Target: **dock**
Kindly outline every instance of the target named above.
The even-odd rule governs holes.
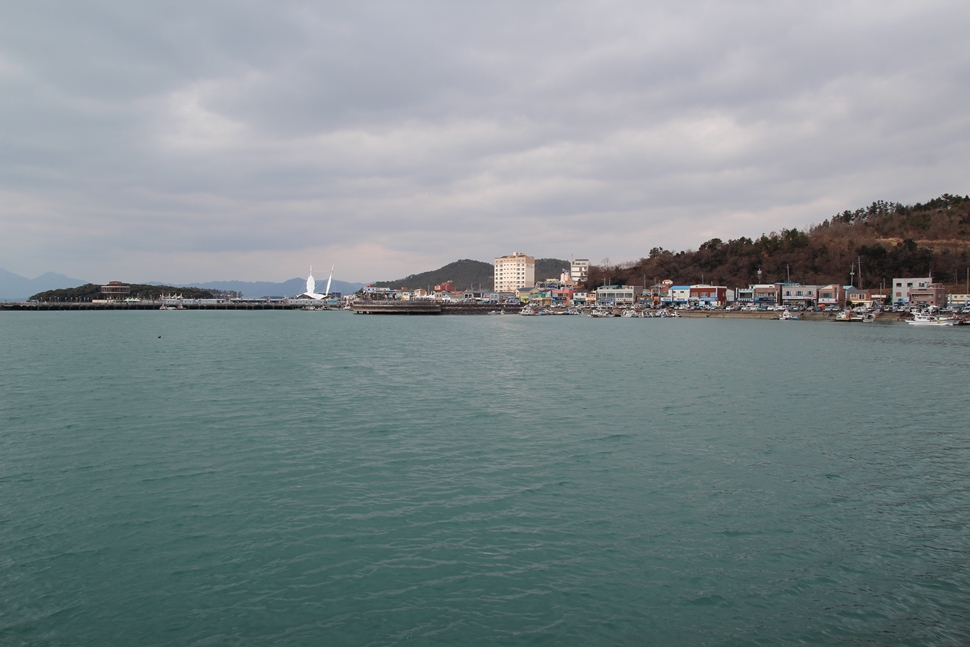
[[[188,300],[178,305],[156,301],[132,302],[14,302],[0,303],[0,312],[7,311],[35,312],[46,311],[139,311],[162,310],[208,310],[212,311],[239,310],[300,310],[315,304],[302,301],[282,300],[260,301],[230,301],[215,303],[193,303]],[[453,303],[429,301],[364,301],[352,303],[352,310],[357,314],[418,315],[485,315],[493,313],[502,314],[519,314],[523,304]]]
[[[355,314],[386,315],[469,315],[506,314],[518,314],[522,308],[522,304],[468,303],[452,303],[429,301],[371,301],[363,300],[354,302],[351,306]]]

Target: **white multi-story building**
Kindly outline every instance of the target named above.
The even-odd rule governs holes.
[[[669,289],[670,300],[674,303],[681,304],[685,304],[689,302],[690,294],[691,289],[689,285],[672,285]]]
[[[535,284],[535,259],[520,252],[515,252],[510,256],[497,257],[494,262],[494,288],[496,292],[513,292],[519,288],[532,288]]]
[[[574,286],[581,286],[585,285],[589,270],[589,259],[576,259],[571,261],[570,274],[571,279]]]
[[[894,303],[909,303],[909,292],[914,289],[924,289],[929,287],[933,282],[931,277],[922,277],[918,278],[893,278],[893,286],[891,294],[891,301]]]
[[[597,303],[604,305],[632,305],[636,300],[636,292],[637,288],[634,286],[605,286],[597,288],[596,292]]]

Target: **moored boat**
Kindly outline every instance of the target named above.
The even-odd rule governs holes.
[[[958,324],[959,320],[955,318],[925,313],[914,313],[913,319],[905,321],[907,324],[919,326],[954,326]]]

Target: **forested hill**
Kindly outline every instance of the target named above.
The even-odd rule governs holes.
[[[223,292],[216,290],[206,290],[197,288],[156,285],[130,284],[130,298],[156,299],[163,294],[178,294],[186,298],[198,299],[202,298],[209,299],[219,297]],[[29,300],[33,300],[45,302],[64,301],[87,301],[104,298],[100,291],[102,286],[98,284],[86,284],[78,287],[44,291],[30,297]]]
[[[670,278],[677,284],[710,283],[736,287],[758,282],[758,269],[762,270],[761,281],[767,283],[788,280],[805,284],[849,283],[851,265],[861,258],[863,287],[878,288],[895,277],[925,276],[930,272],[941,282],[963,285],[970,262],[970,197],[946,194],[924,204],[907,205],[878,201],[867,207],[841,213],[805,230],[785,229],[753,239],[744,237],[726,241],[715,238],[704,243],[696,250],[673,252],[658,247],[650,250],[649,257],[623,264],[591,267],[587,286],[591,288],[605,283],[640,285]],[[856,267],[855,279],[857,287],[859,274]]]
[[[449,281],[459,290],[483,288],[490,291],[494,286],[494,266],[490,263],[467,259],[463,259],[448,264],[436,270],[411,275],[401,279],[373,283],[376,287],[423,289],[433,288],[437,284]],[[569,270],[570,262],[559,259],[536,259],[536,280],[559,277],[562,269]]]

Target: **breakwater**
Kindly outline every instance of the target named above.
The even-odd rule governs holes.
[[[520,312],[523,304],[454,303],[445,303],[429,301],[357,301],[351,306],[355,314],[402,315],[439,315],[446,314],[469,315],[479,315],[495,313],[502,314],[516,314]]]

